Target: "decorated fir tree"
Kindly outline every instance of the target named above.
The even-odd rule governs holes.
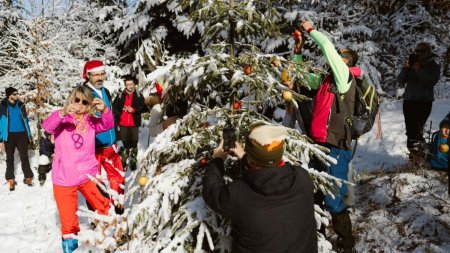
[[[282,34],[274,21],[280,14],[275,8],[271,8],[272,1],[228,1],[204,2],[200,1],[190,5],[185,1],[179,6],[188,6],[193,11],[189,17],[192,30],[200,23],[211,24],[204,27],[201,41],[206,55],[193,54],[182,58],[164,60],[165,66],[158,67],[148,76],[164,85],[166,93],[163,108],[176,107],[180,100],[187,100],[189,107],[188,113],[158,136],[145,153],[139,170],[131,180],[144,182],[144,186],[136,185],[129,189],[127,203],[131,206],[127,221],[130,241],[126,245],[128,250],[141,250],[143,245],[155,252],[190,252],[211,251],[226,252],[231,250],[230,223],[206,207],[201,196],[201,185],[204,166],[211,158],[212,150],[218,145],[222,131],[226,124],[231,124],[236,131],[236,135],[241,143],[248,132],[251,124],[258,122],[268,123],[273,122],[269,108],[274,108],[285,103],[281,95],[282,91],[287,89],[282,83],[284,78],[295,78],[300,86],[305,80],[306,74],[314,70],[309,63],[295,63],[276,54],[266,54],[261,51],[261,46],[267,37],[291,37]],[[327,175],[308,168],[309,161],[314,158],[324,163],[332,162],[326,155],[326,150],[315,144],[307,137],[295,129],[290,129],[284,159],[309,171],[317,190],[331,195],[334,190],[330,182],[340,183]],[[226,176],[229,181],[241,176],[242,165],[235,158],[227,158],[226,163]],[[316,219],[318,226],[329,223],[325,212],[316,205]],[[318,233],[320,251],[325,252],[331,251],[331,244],[325,240],[323,235]],[[308,99],[300,94],[293,92],[293,96],[299,99]],[[152,63],[158,62],[150,56],[144,55]],[[155,51],[155,44],[149,44],[148,49]],[[266,3],[265,12],[261,11],[262,2]]]

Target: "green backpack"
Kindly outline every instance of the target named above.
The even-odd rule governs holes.
[[[380,107],[379,96],[375,88],[372,84],[368,83],[366,79],[355,78],[356,82],[356,92],[355,105],[354,112],[352,120],[352,127],[351,129],[352,139],[357,139],[364,134],[370,131],[373,126]]]

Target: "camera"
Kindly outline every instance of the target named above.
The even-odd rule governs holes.
[[[228,121],[225,126],[223,130],[223,147],[224,151],[229,151],[230,149],[235,147],[235,143],[236,139],[235,130],[232,126],[230,122]]]
[[[293,28],[299,30],[299,32],[302,28],[301,23],[302,25],[302,21],[301,19],[297,19],[295,20],[294,20],[293,24]]]
[[[410,67],[411,66],[415,64],[418,60],[418,58],[417,54],[410,54],[408,59],[408,63]]]

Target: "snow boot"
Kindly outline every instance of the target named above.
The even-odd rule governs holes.
[[[31,187],[32,186],[34,185],[33,180],[34,179],[30,177],[28,178],[24,178],[23,182],[25,182],[23,183]]]
[[[45,183],[46,179],[46,175],[51,169],[50,164],[46,164],[48,165],[39,165],[38,170],[38,175],[39,173],[38,179],[40,183],[41,186]]]
[[[121,154],[121,158],[122,166],[124,169],[125,172],[127,169],[128,152],[129,151],[128,149],[124,149]]]
[[[44,174],[39,174],[38,179],[40,183],[41,186],[43,186],[46,180],[46,175]]]
[[[354,250],[355,240],[352,234],[352,226],[348,211],[346,210],[343,211],[339,213],[331,213],[332,219],[332,224],[335,231],[338,236],[339,237],[337,246],[340,248],[339,252],[351,253]]]
[[[130,169],[131,171],[135,171],[137,167],[137,152],[138,152],[137,148],[132,148],[130,151],[130,157],[129,155],[130,165]]]
[[[10,191],[14,191],[15,189],[15,187],[16,183],[14,179],[9,179],[8,181],[9,185],[9,189]]]
[[[76,239],[63,239],[62,242],[63,253],[72,253],[74,250],[78,248],[78,240]]]

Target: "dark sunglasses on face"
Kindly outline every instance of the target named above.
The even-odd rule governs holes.
[[[17,96],[18,94],[18,92],[15,92],[10,95],[14,96]]]
[[[82,104],[85,105],[85,106],[89,104],[90,103],[86,100],[82,99],[79,98],[77,96],[74,100],[75,103],[79,103],[81,101]]]

